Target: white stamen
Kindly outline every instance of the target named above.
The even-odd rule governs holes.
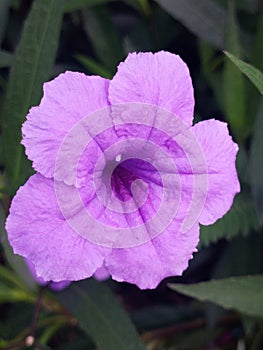
[[[118,154],[115,159],[116,162],[120,162],[122,158],[122,155],[120,154]]]

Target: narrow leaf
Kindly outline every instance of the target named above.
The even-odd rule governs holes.
[[[249,57],[250,64],[257,69],[262,72],[263,72],[263,44],[262,46],[263,38],[263,11],[261,11],[261,12],[258,19],[256,35],[255,40],[255,42],[252,53]],[[248,84],[247,89],[247,96],[249,103],[247,107],[247,111],[248,115],[252,117],[251,120],[251,125],[252,127],[260,102],[260,94],[258,94],[258,92],[252,84]]]
[[[16,275],[11,269],[4,266],[0,265],[0,280],[4,281],[6,284],[12,287],[17,287],[20,289],[25,289],[23,283],[20,282],[20,278],[19,280]]]
[[[145,15],[149,15],[150,13],[150,5],[148,0],[138,0],[138,2],[142,10]]]
[[[246,129],[246,112],[245,108],[246,104],[245,97],[246,97],[245,92],[244,78],[241,72],[227,59],[225,60],[223,76],[224,82],[223,86],[225,105],[225,112],[226,116],[231,128],[232,132],[238,141],[242,140],[244,136]],[[241,49],[239,41],[239,30],[235,14],[234,2],[230,0],[229,6],[226,29],[226,49],[232,52],[237,56],[240,56],[241,52]]]
[[[42,84],[49,79],[57,49],[59,35],[61,26],[63,9],[65,0],[35,0],[24,26],[20,42],[17,48],[13,65],[10,74],[3,114],[3,142],[6,170],[11,183],[11,191],[14,192],[18,185],[25,181],[25,180],[31,172],[30,164],[24,155],[24,150],[20,144],[21,138],[21,125],[30,107],[39,103],[42,92]]]
[[[248,276],[234,277],[206,282],[202,282],[197,284],[183,285],[185,284],[169,284],[170,288],[176,291],[199,300],[211,302],[228,309],[234,309],[246,315],[263,318],[263,300],[262,295],[263,275],[252,275]]]
[[[89,57],[85,55],[80,54],[76,54],[75,56],[77,60],[93,74],[101,76],[108,79],[111,79],[113,75],[109,70]]]
[[[115,73],[116,67],[123,58],[124,54],[122,46],[119,35],[113,22],[111,17],[106,8],[101,6],[83,12],[84,22],[84,28],[90,40],[96,54],[100,62],[112,72],[110,73]]]
[[[7,303],[25,302],[34,303],[36,299],[36,297],[32,294],[27,291],[25,291],[17,289],[13,289],[2,284],[1,286],[0,293],[0,303]]]
[[[105,4],[111,1],[117,1],[115,0],[67,0],[66,3],[64,10],[66,12],[71,12],[73,11],[91,7],[101,5],[101,4]]]
[[[237,66],[242,73],[248,77],[250,81],[251,81],[261,94],[263,94],[263,74],[257,69],[251,65],[239,59],[235,56],[226,51],[225,52],[226,56]]]
[[[70,286],[70,287],[60,293],[59,298],[62,303],[77,319],[81,328],[92,338],[100,350],[141,350],[145,349],[140,341],[135,329],[128,316],[110,290],[103,284],[91,279]]]
[[[210,0],[178,0],[174,1],[168,0],[155,0],[159,5],[173,17],[179,21],[184,25],[192,32],[199,37],[211,43],[214,47],[218,49],[222,49],[224,45],[224,31],[226,19],[226,13],[224,9],[215,2]]]
[[[134,9],[142,14],[146,15],[146,16],[150,14],[151,10],[150,5],[148,0],[121,0],[124,2],[128,5],[134,8]]]

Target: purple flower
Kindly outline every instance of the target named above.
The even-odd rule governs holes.
[[[70,285],[71,282],[66,280],[58,282],[46,281],[41,277],[37,276],[33,263],[27,259],[25,259],[26,264],[33,277],[38,284],[42,286],[46,286],[49,282],[49,286],[52,290],[56,291],[60,291],[66,288]],[[103,281],[107,279],[110,276],[108,271],[105,266],[101,266],[94,274],[93,277],[99,281]]]
[[[37,276],[34,265],[33,266],[32,262],[27,259],[25,259],[26,264],[28,268],[35,280],[39,285],[44,286],[50,283],[49,286],[52,290],[56,291],[60,291],[66,288],[70,285],[71,281],[62,281],[58,282],[46,281],[41,277]],[[95,272],[93,276],[99,281],[103,281],[107,279],[110,276],[105,266],[102,266]]]
[[[48,284],[49,282],[50,281],[46,281],[41,277],[37,276],[34,266],[31,261],[30,262],[27,258],[25,261],[28,268],[35,280],[39,285],[44,286]],[[68,287],[70,283],[70,281],[53,282],[51,281],[49,285],[50,288],[55,291],[60,291]]]
[[[33,175],[18,191],[13,200],[6,226],[14,252],[23,256],[33,262],[38,276],[51,281],[78,280],[91,276],[101,267],[116,280],[134,283],[141,288],[155,288],[163,278],[181,274],[186,269],[199,240],[199,223],[209,225],[224,215],[231,206],[234,196],[240,189],[235,167],[235,159],[238,148],[229,135],[226,124],[212,119],[192,126],[194,104],[193,89],[187,65],[177,56],[167,52],[132,54],[119,66],[117,73],[111,81],[95,76],[89,76],[74,72],[66,72],[44,86],[44,95],[39,106],[31,109],[23,126],[23,144],[37,174]]]

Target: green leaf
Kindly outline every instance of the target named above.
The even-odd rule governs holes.
[[[263,99],[261,96],[261,101],[259,109],[256,118],[254,126],[254,130],[252,138],[250,154],[249,162],[250,178],[250,182],[254,199],[256,204],[257,210],[261,223],[263,223],[263,164],[262,160],[263,150],[263,139],[262,135],[263,123]]]
[[[136,10],[142,14],[146,15],[146,16],[150,14],[151,12],[151,10],[150,5],[148,0],[121,0],[124,2],[128,5],[132,7]]]
[[[42,345],[46,345],[49,341],[54,335],[58,330],[64,326],[65,326],[66,322],[60,321],[61,322],[57,322],[45,327],[44,330],[39,338],[39,340]]]
[[[78,335],[79,336],[74,339],[74,338],[69,342],[68,340],[66,344],[64,344],[64,343],[59,346],[59,350],[94,350],[94,345],[88,341],[90,340],[86,338],[88,337],[81,337]]]
[[[4,281],[7,285],[9,285],[13,287],[17,287],[21,289],[24,289],[24,284],[20,282],[20,279],[18,279],[15,273],[10,269],[4,266],[0,265],[0,280]]]
[[[31,10],[25,22],[20,42],[17,48],[13,65],[10,74],[3,114],[3,145],[6,169],[11,184],[11,192],[14,192],[19,185],[30,175],[32,171],[29,163],[24,155],[24,150],[20,143],[21,139],[21,126],[30,107],[39,103],[41,97],[43,84],[50,76],[56,54],[58,42],[62,19],[62,14],[65,0],[34,0]]]
[[[203,282],[195,284],[186,285],[182,284],[169,284],[170,288],[176,291],[199,300],[211,302],[228,309],[233,309],[250,316],[263,318],[263,300],[262,295],[263,275],[252,275],[250,276],[234,277],[217,280],[212,280],[208,282]]]
[[[257,230],[259,227],[259,223],[254,204],[251,197],[245,193],[239,193],[235,198],[233,204],[231,208],[221,219],[217,220],[214,224],[207,226],[201,226],[200,242],[200,246],[208,246],[209,244],[217,242],[220,239],[224,238],[228,240],[232,239],[240,234],[244,236],[248,235],[252,230]]]
[[[108,79],[111,79],[113,75],[108,69],[98,63],[94,60],[87,56],[80,54],[76,54],[75,57],[81,64],[85,67],[93,74],[101,76]]]
[[[218,338],[220,335],[220,330],[215,328],[216,329],[209,329],[209,333],[206,327],[202,327],[201,329],[193,327],[193,329],[189,329],[183,330],[179,332],[175,332],[175,333],[170,341],[171,344],[172,342],[173,348],[168,349],[184,350],[203,349],[207,348],[207,344],[209,343],[213,343],[214,339]]]
[[[84,9],[82,8],[87,8],[100,5],[105,4],[112,1],[117,1],[115,0],[67,0],[66,3],[64,10],[66,12],[71,12],[77,10]]]
[[[212,44],[216,49],[222,49],[224,45],[224,31],[226,19],[226,13],[224,9],[215,2],[210,0],[178,0],[174,1],[168,0],[155,0],[159,5],[173,17],[179,21],[184,25],[192,32],[199,37]]]
[[[0,51],[0,68],[10,67],[12,65],[14,57],[11,53],[1,50]]]
[[[261,94],[263,94],[263,74],[257,69],[251,65],[239,59],[235,56],[226,51],[225,52],[226,56],[237,66],[242,73],[248,77],[250,81],[251,81]]]
[[[255,38],[255,42],[252,53],[249,57],[250,64],[257,69],[262,72],[263,70],[263,44],[262,46],[263,38],[263,11],[261,11],[261,12],[258,19],[256,36]],[[253,124],[260,102],[260,100],[261,96],[252,84],[248,84],[247,89],[247,101],[249,101],[249,103],[247,107],[247,114],[252,117],[251,120],[251,126],[252,128]]]
[[[238,141],[242,141],[247,131],[246,124],[246,116],[245,85],[243,74],[226,58],[224,66],[223,78],[224,82],[223,86],[225,105],[225,113],[233,134],[237,139]],[[239,42],[239,30],[235,14],[234,1],[230,1],[227,19],[226,30],[226,49],[232,52],[237,56],[240,56],[241,52],[241,48]]]
[[[92,338],[100,350],[141,350],[145,349],[140,341],[135,329],[128,316],[110,290],[103,284],[94,280],[90,279],[72,285],[68,288],[59,294],[59,298],[62,303],[77,319],[81,328]]]
[[[99,60],[111,73],[115,73],[116,67],[123,58],[124,54],[121,42],[117,31],[111,17],[106,8],[102,7],[102,6],[87,10],[83,13],[84,21],[84,28],[90,40],[96,54]]]
[[[148,0],[137,0],[140,7],[141,7],[142,11],[145,15],[149,15],[151,11],[150,10],[150,5]]]
[[[36,301],[36,296],[33,294],[23,290],[10,288],[10,287],[5,285],[2,283],[1,282],[0,295],[0,303],[12,303],[21,302],[19,301],[33,303]]]

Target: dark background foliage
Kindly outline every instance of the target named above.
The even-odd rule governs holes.
[[[113,350],[130,349],[168,350],[181,349],[244,349],[259,350],[263,348],[263,304],[262,251],[263,191],[263,107],[262,94],[222,52],[226,50],[263,71],[263,13],[261,0],[154,0],[0,0],[0,65],[1,143],[0,166],[1,213],[0,280],[0,349],[24,349],[32,343],[34,349],[84,350],[89,349]],[[16,190],[32,173],[31,163],[26,158],[21,144],[21,125],[30,107],[39,103],[42,93],[42,84],[65,70],[81,71],[87,74],[95,74],[110,78],[115,74],[118,63],[131,51],[155,51],[166,50],[180,55],[189,66],[195,90],[195,121],[212,118],[228,122],[232,136],[239,145],[237,165],[242,191],[236,198],[230,211],[213,225],[202,228],[199,249],[182,277],[165,279],[154,291],[141,291],[135,286],[110,280],[102,283],[91,280],[73,284],[65,291],[56,293],[46,288],[38,287],[20,257],[14,255],[8,243],[4,225],[10,201]]]

